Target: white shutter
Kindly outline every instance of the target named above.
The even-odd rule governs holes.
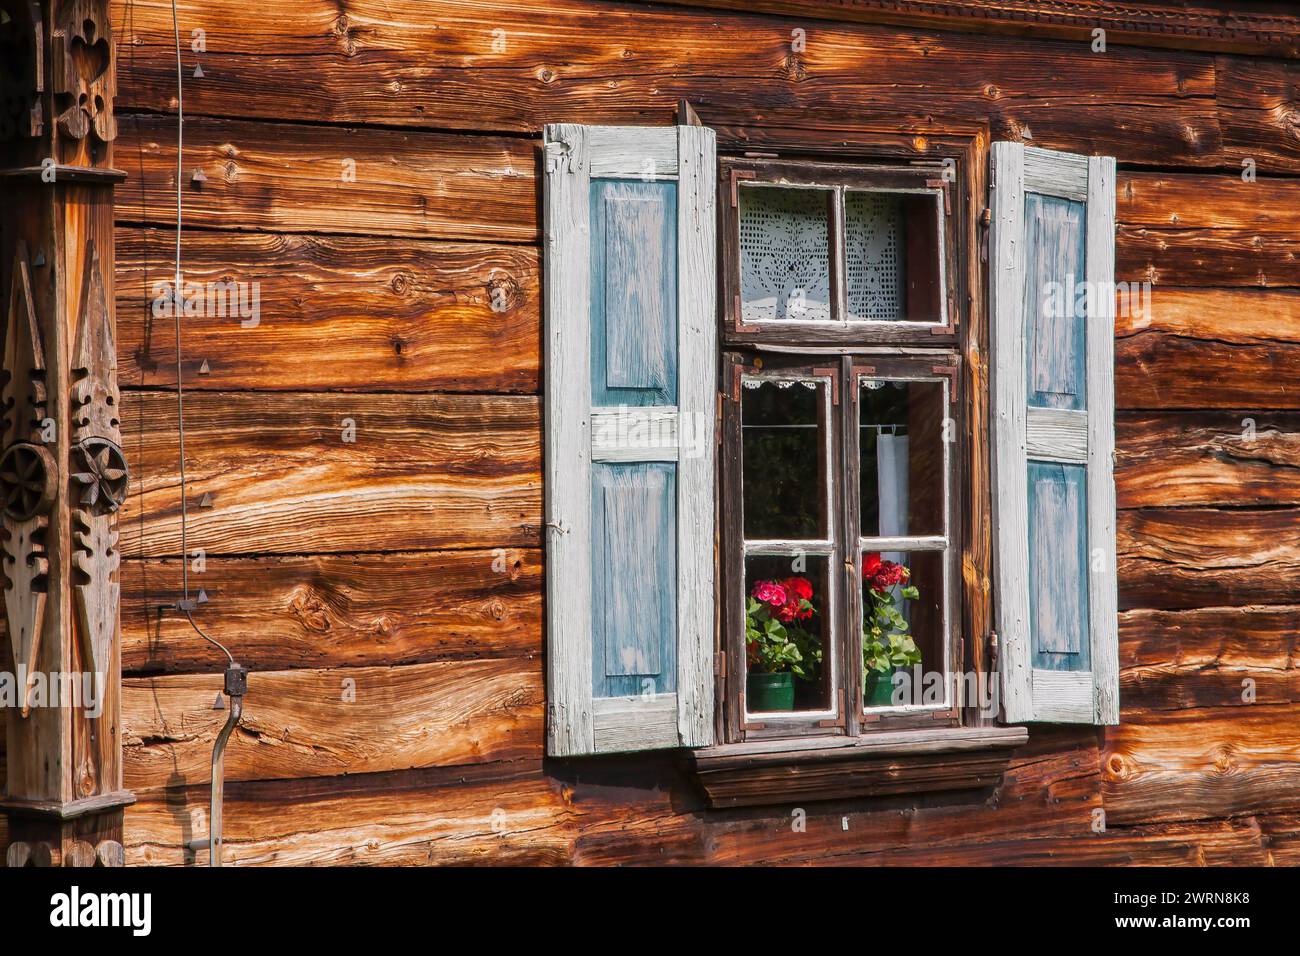
[[[545,191],[545,485],[547,564],[548,753],[557,756],[702,745],[713,743],[715,415],[717,394],[715,200],[716,159],[714,131],[698,126],[654,128],[551,125],[544,135]]]
[[[1004,142],[993,144],[990,285],[992,320],[996,595],[1003,711],[1006,720],[1113,724],[1118,722],[1117,590],[1113,464],[1114,430],[1113,376],[1115,160],[1075,155]]]

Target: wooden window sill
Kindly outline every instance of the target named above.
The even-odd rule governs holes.
[[[1003,727],[959,727],[877,733],[855,737],[830,737],[769,740],[715,746],[690,752],[688,761],[711,807],[719,808],[982,788],[996,784],[1005,771],[1013,750],[1026,742],[1029,732],[1022,726]]]

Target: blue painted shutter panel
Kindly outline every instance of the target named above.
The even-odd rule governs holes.
[[[1003,715],[1009,721],[1118,723],[1118,645],[1115,529],[1113,351],[1115,161],[998,142],[993,147],[990,258],[994,435],[995,602]]]
[[[559,756],[712,744],[713,734],[714,580],[713,576],[714,444],[693,439],[713,435],[716,400],[715,149],[713,131],[700,127],[639,128],[554,125],[545,129],[545,324],[545,474],[547,585],[548,754]]]

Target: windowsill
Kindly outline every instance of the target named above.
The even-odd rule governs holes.
[[[857,737],[826,737],[767,740],[717,746],[691,751],[688,761],[711,807],[718,808],[915,793],[977,789],[995,785],[1006,769],[1012,752],[1027,741],[1028,731],[1022,726],[993,726],[870,733]]]

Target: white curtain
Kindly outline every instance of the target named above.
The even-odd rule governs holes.
[[[909,533],[908,524],[908,456],[909,440],[906,435],[887,434],[882,431],[877,437],[878,506],[881,536],[905,536]],[[882,559],[898,563],[905,563],[906,554],[899,552],[890,552],[881,554]],[[902,601],[900,611],[910,624],[910,601]]]

